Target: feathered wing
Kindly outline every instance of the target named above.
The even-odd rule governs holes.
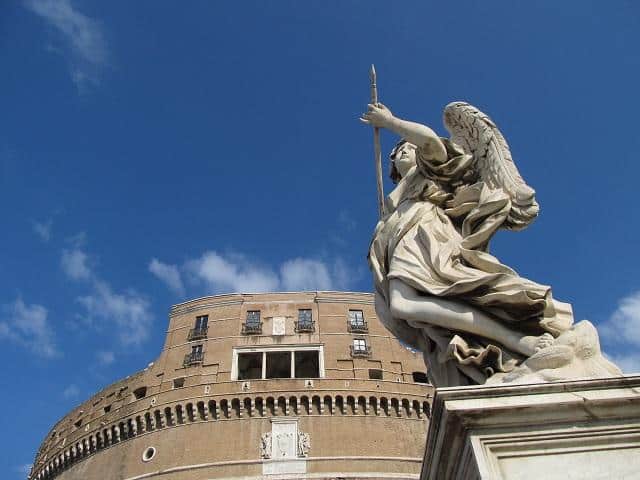
[[[481,180],[489,187],[495,189],[501,189],[508,194],[511,200],[511,209],[504,226],[509,229],[518,230],[523,229],[535,219],[539,211],[539,206],[535,199],[535,191],[525,183],[512,159],[509,148],[504,138],[492,120],[485,114],[470,104],[463,102],[452,102],[444,110],[444,124],[451,136],[451,141],[457,144],[474,157],[474,166]]]

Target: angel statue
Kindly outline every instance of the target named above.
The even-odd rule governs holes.
[[[364,123],[396,133],[403,139],[390,152],[390,176],[396,187],[386,198],[382,217],[376,227],[368,258],[374,279],[377,314],[386,327],[401,340],[423,352],[431,383],[437,387],[515,382],[528,383],[583,377],[607,377],[621,375],[621,371],[601,354],[597,332],[591,323],[584,321],[574,324],[571,305],[553,299],[550,287],[524,278],[489,253],[489,240],[498,229],[522,230],[535,219],[539,209],[534,190],[525,183],[512,160],[508,145],[492,120],[476,108],[464,102],[453,102],[444,110],[444,124],[451,135],[451,139],[441,138],[429,127],[397,118],[381,103],[371,103],[361,119]]]

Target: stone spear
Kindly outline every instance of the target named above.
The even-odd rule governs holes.
[[[384,217],[384,197],[382,173],[381,151],[379,127],[374,127],[374,155],[377,186],[377,191],[379,218]],[[371,92],[371,102],[374,106],[378,104],[378,95],[376,81],[376,74],[375,67],[372,63],[370,73],[370,78],[371,84],[370,88]]]

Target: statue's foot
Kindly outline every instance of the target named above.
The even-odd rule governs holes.
[[[523,354],[528,357],[532,356],[537,352],[545,348],[550,346],[554,344],[555,339],[552,335],[548,333],[544,333],[543,335],[537,336],[524,336],[519,340],[518,345],[517,351]]]
[[[597,330],[590,322],[584,320],[574,325],[571,329],[563,333],[549,344],[550,339],[544,336],[538,337],[523,337],[521,341],[530,348],[535,348],[535,343],[539,345],[540,349],[536,354],[531,355],[520,365],[505,375],[495,375],[488,380],[486,384],[515,383],[533,383],[568,380],[579,378],[596,378],[615,377],[623,375],[619,368],[603,356],[601,352]]]

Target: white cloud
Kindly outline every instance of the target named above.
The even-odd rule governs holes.
[[[39,236],[42,241],[47,242],[51,239],[52,226],[53,222],[51,219],[46,220],[48,221],[42,222],[33,221],[32,224],[33,231]]]
[[[182,280],[181,275],[177,266],[163,263],[155,258],[153,258],[149,265],[149,271],[168,286],[173,291],[182,296],[184,295],[184,286]]]
[[[144,342],[148,337],[153,318],[150,309],[150,303],[145,297],[133,291],[129,291],[121,293],[114,292],[109,284],[101,280],[95,279],[92,286],[92,291],[89,295],[78,297],[78,301],[85,309],[89,321],[94,325],[96,320],[102,321],[115,327],[115,331],[121,344],[125,346],[138,345]]]
[[[75,398],[79,396],[80,392],[79,388],[74,384],[72,384],[67,387],[66,387],[62,393],[62,396],[66,399],[71,399]]]
[[[300,291],[333,290],[347,288],[352,282],[353,278],[348,275],[348,270],[342,261],[329,262],[314,258],[296,258],[285,261],[276,269],[264,265],[240,254],[223,255],[213,251],[208,251],[198,258],[187,261],[183,267],[185,273],[195,284],[204,284],[210,293],[242,292],[247,293],[278,291]]]
[[[300,258],[296,258],[285,262],[281,267],[280,271],[283,289],[287,291],[314,290],[331,290],[333,282],[327,267],[323,262],[316,260]]]
[[[77,297],[77,301],[84,309],[83,313],[76,315],[83,323],[102,331],[107,330],[115,333],[120,344],[124,346],[138,345],[144,342],[149,336],[149,330],[153,320],[148,299],[142,295],[132,290],[122,291],[117,291],[89,267],[93,259],[79,247],[86,241],[86,236],[82,233],[69,241],[76,246],[70,250],[63,250],[61,261],[62,268],[66,275],[75,280],[84,280],[89,288],[88,294]],[[113,352],[98,352],[98,359],[104,366],[114,362],[115,358]]]
[[[46,308],[37,304],[27,305],[20,297],[13,302],[3,307],[3,319],[0,323],[0,339],[5,338],[24,346],[35,354],[47,358],[56,357],[59,353],[55,345],[53,331],[48,320],[48,312]]]
[[[627,354],[607,355],[608,358],[619,367],[625,374],[636,373],[640,373],[640,353],[632,352]]]
[[[63,250],[61,260],[61,265],[65,273],[71,278],[75,280],[86,280],[92,277],[92,273],[87,264],[88,260],[87,254],[78,248],[75,248],[71,250]]]
[[[42,18],[62,36],[69,52],[70,76],[81,93],[91,85],[98,85],[100,72],[107,65],[109,54],[103,31],[98,22],[74,8],[70,0],[26,0],[25,5],[33,12]],[[61,49],[54,47],[48,47],[49,51],[55,52]]]
[[[111,365],[115,360],[115,356],[114,352],[110,351],[98,351],[96,354],[98,361],[101,365],[106,366]]]
[[[186,269],[197,279],[204,282],[213,293],[230,292],[262,292],[279,290],[279,279],[276,273],[269,268],[260,266],[239,255],[224,257],[212,251],[208,251],[198,259],[187,262]]]
[[[598,327],[604,339],[610,342],[629,344],[635,347],[640,347],[640,291],[637,291],[619,301],[618,307],[608,320]]]

